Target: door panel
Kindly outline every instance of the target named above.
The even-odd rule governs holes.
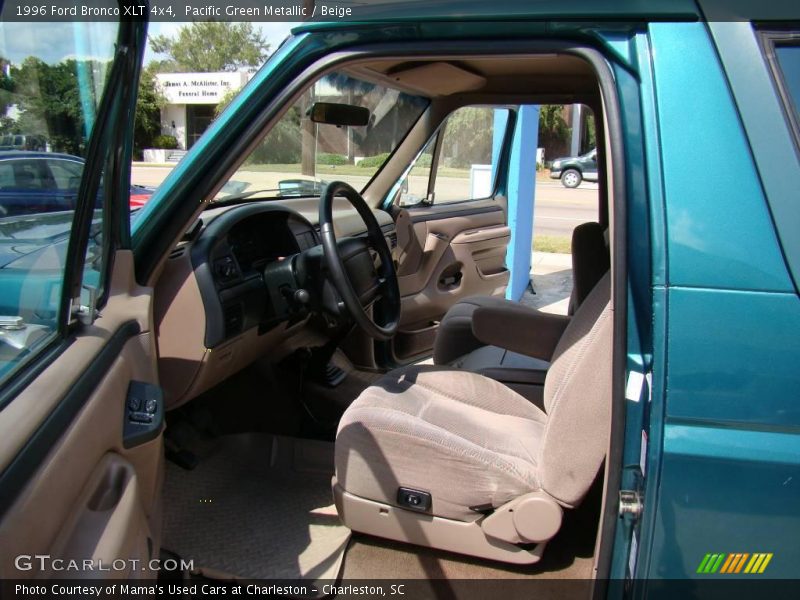
[[[94,324],[83,329],[64,352],[0,413],[0,513],[0,578],[60,577],[82,575],[75,572],[54,571],[34,561],[29,569],[15,568],[15,556],[47,554],[54,558],[94,559],[107,565],[116,558],[144,560],[135,571],[121,570],[91,572],[90,577],[152,577],[145,560],[158,555],[160,531],[160,489],[163,476],[163,451],[161,434],[147,442],[125,449],[122,430],[128,415],[128,389],[131,381],[157,383],[151,304],[153,290],[136,285],[133,279],[133,261],[130,251],[119,251],[116,255],[107,304]]]
[[[394,359],[404,361],[430,353],[440,320],[451,306],[463,298],[474,295],[503,295],[508,282],[509,273],[505,266],[505,256],[510,237],[510,230],[507,226],[503,202],[489,199],[433,206],[414,207],[398,210],[395,216],[397,236],[398,279],[402,300],[402,310],[399,330],[393,342]]]

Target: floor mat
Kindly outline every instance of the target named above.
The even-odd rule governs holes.
[[[332,502],[330,482],[333,471],[333,444],[257,433],[221,436],[194,449],[201,461],[194,470],[188,471],[168,462],[165,482],[163,547],[193,561],[195,570],[208,577],[228,579],[290,579],[331,580],[337,578],[351,531],[340,523]]]

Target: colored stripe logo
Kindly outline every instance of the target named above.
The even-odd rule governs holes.
[[[696,571],[699,574],[762,574],[766,569],[773,556],[773,553],[707,553],[701,561]]]

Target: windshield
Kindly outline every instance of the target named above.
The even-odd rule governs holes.
[[[286,112],[221,189],[214,200],[221,201],[248,198],[280,198],[319,195],[326,182],[336,180],[344,181],[361,191],[383,165],[427,107],[429,100],[355,78],[342,73],[334,72],[319,80]],[[366,108],[371,116],[366,126],[340,126],[313,122],[307,115],[310,108],[316,102],[344,104]]]

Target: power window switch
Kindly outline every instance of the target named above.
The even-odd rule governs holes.
[[[151,423],[153,419],[153,415],[143,412],[132,412],[129,417],[132,422],[139,423],[147,424]]]

